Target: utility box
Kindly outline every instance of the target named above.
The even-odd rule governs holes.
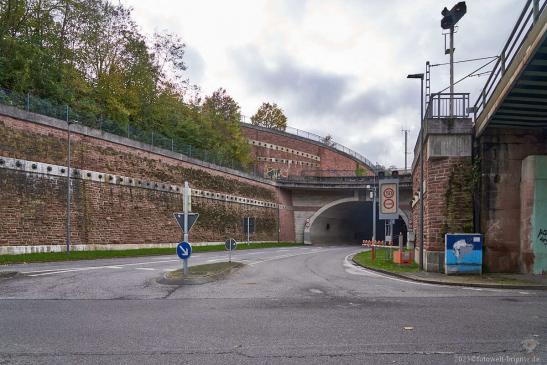
[[[482,274],[482,258],[483,236],[479,234],[450,233],[445,235],[445,272],[447,275],[454,274]]]

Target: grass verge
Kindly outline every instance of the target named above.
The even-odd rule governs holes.
[[[230,270],[234,268],[238,268],[242,266],[242,264],[235,262],[216,262],[218,263],[203,264],[201,265],[189,266],[189,276],[209,276],[221,273]],[[182,273],[182,269],[179,269],[166,273],[166,278],[171,279],[177,279],[184,278]]]
[[[395,263],[389,258],[388,253],[389,249],[376,249],[376,256],[375,260],[372,260],[372,252],[368,251],[362,252],[354,256],[353,260],[360,265],[367,268],[376,269],[390,272],[394,272],[398,273],[403,272],[419,272],[419,266],[413,262],[410,264],[404,264],[400,265]]]
[[[36,253],[16,255],[0,255],[0,265],[37,262],[69,261],[78,260],[88,260],[109,258],[132,257],[158,255],[176,255],[175,248],[145,248],[143,249],[96,251],[74,251],[69,254],[64,252],[54,253]],[[236,250],[241,250],[278,247],[299,246],[302,244],[286,242],[269,242],[265,243],[251,243],[248,245],[245,243],[239,243]],[[212,245],[210,246],[193,246],[193,253],[198,252],[221,251],[225,250],[224,245]]]

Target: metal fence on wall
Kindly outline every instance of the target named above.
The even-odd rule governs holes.
[[[373,163],[361,154],[330,139],[326,137],[323,137],[313,133],[288,126],[282,131],[284,132],[301,137],[318,142],[342,152],[351,156],[355,158],[373,169],[380,167]],[[242,115],[241,122],[245,124],[252,125],[252,124],[246,121],[251,118]]]
[[[62,120],[76,122],[87,127],[99,130],[147,144],[160,148],[185,155],[192,158],[217,165],[238,170],[256,176],[256,172],[234,160],[218,152],[198,148],[184,142],[178,138],[172,138],[153,131],[146,131],[127,124],[117,123],[108,119],[100,118],[93,114],[74,110],[69,106],[56,103],[44,98],[37,97],[29,93],[22,93],[0,88],[0,104],[11,106],[34,113]],[[381,168],[362,155],[340,144],[319,135],[288,126],[285,132],[324,144],[353,157],[374,169]],[[241,120],[245,123],[244,116]]]
[[[67,105],[63,105],[57,104],[49,100],[37,97],[30,94],[20,93],[0,88],[0,104],[16,107],[31,112],[67,121],[75,121],[79,124],[147,144],[170,151],[180,153],[189,157],[213,164],[238,170],[245,172],[253,175],[253,171],[246,168],[236,161],[218,152],[197,148],[182,141],[181,139],[168,137],[160,133],[142,130],[128,124],[123,125],[107,119],[98,118],[93,114],[74,110]]]

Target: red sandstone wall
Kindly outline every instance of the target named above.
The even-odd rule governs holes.
[[[472,221],[472,202],[471,187],[466,179],[472,167],[470,157],[445,157],[441,158],[431,158],[424,161],[424,177],[426,188],[424,198],[424,249],[428,251],[444,251],[444,234],[450,232],[463,232],[471,227],[468,226]],[[419,231],[420,227],[420,204],[419,199],[412,209],[412,226],[416,234],[416,241],[418,246],[420,241]],[[420,181],[420,165],[418,160],[413,171],[413,196],[419,191]]]
[[[539,129],[515,129],[489,128],[480,139],[481,175],[481,204],[480,219],[481,231],[485,236],[485,265],[489,271],[498,272],[518,272],[520,256],[520,224],[521,208],[520,185],[522,161],[528,155],[547,155],[547,135]]]
[[[242,130],[248,139],[270,144],[284,148],[295,150],[296,152],[291,153],[276,148],[274,149],[252,144],[252,151],[255,161],[257,171],[263,174],[268,168],[279,169],[282,176],[350,176],[355,175],[355,171],[358,165],[364,169],[364,174],[372,175],[372,173],[364,164],[358,164],[355,160],[344,154],[315,142],[304,140],[287,134],[250,127],[242,124]],[[301,161],[305,164],[291,164],[282,162],[262,161],[257,160],[261,157],[286,160]],[[302,154],[302,153],[320,157],[319,161]]]
[[[129,244],[178,242],[181,233],[172,216],[173,212],[182,210],[181,194],[75,179],[73,183],[72,218],[73,223],[72,236],[73,244]],[[278,202],[290,206],[290,196],[271,185],[199,166],[187,162],[95,138],[74,133],[72,137],[72,167],[128,176],[140,179],[181,185],[187,179],[194,188],[236,195],[265,201]],[[0,169],[0,245],[63,244],[65,240],[66,198],[66,179],[4,169]],[[191,233],[191,241],[222,241],[228,237],[243,239],[242,219],[246,216],[257,217],[257,232],[253,240],[277,240],[279,219],[289,228],[280,233],[280,240],[294,241],[292,210],[267,208],[194,197],[192,201],[193,210],[201,213],[199,220]],[[66,166],[66,131],[0,115],[0,156],[29,160]]]
[[[434,251],[444,251],[444,235],[449,232],[463,232],[472,230],[472,203],[471,186],[460,184],[463,175],[469,173],[472,167],[470,157],[447,157],[430,159],[424,167],[424,174],[426,181],[426,189],[424,209],[424,218],[426,223],[424,227],[425,242],[424,249]],[[465,226],[471,223],[471,227]],[[455,190],[455,186],[460,187]]]

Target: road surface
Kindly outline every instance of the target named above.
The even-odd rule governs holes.
[[[24,274],[12,279],[0,279],[0,364],[114,363],[119,364],[372,364],[547,363],[547,293],[543,291],[505,290],[442,286],[411,282],[374,273],[354,266],[349,259],[360,248],[348,246],[300,246],[296,247],[238,251],[232,257],[247,266],[222,281],[201,285],[169,286],[156,283],[164,271],[180,268],[182,263],[175,255],[72,262],[3,266],[0,270],[17,270]],[[190,265],[227,260],[227,254],[222,252],[195,253],[190,260]]]

